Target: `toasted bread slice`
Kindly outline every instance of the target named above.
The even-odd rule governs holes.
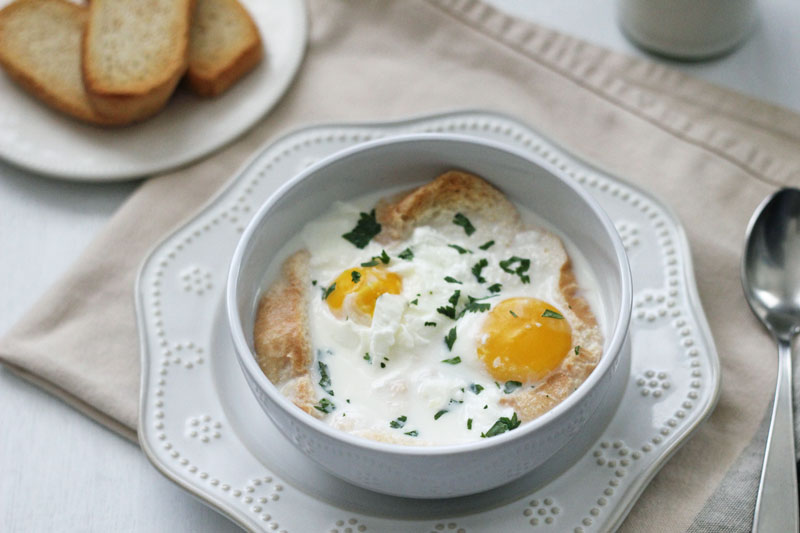
[[[309,252],[302,250],[295,253],[283,263],[281,279],[271,286],[259,302],[254,329],[254,345],[259,366],[272,383],[281,388],[282,392],[303,410],[317,417],[320,413],[312,408],[316,400],[316,395],[310,380],[310,368],[313,361],[311,349],[307,306],[310,283],[309,274]]]
[[[145,3],[140,0],[92,0],[89,9],[89,17],[83,41],[82,54],[83,80],[93,107],[101,114],[112,119],[136,121],[151,116],[164,106],[187,67],[189,34],[194,0],[153,0]]]
[[[462,171],[452,170],[441,175],[429,183],[398,199],[380,202],[376,210],[376,216],[383,229],[378,239],[381,243],[408,237],[415,227],[451,221],[454,214],[461,211],[473,213],[487,220],[510,227],[515,227],[521,224],[518,212],[512,203],[498,190],[484,180],[476,176]]]
[[[216,96],[227,90],[230,86],[256,66],[263,58],[263,48],[258,29],[249,14],[237,0],[198,0],[190,32],[189,63],[186,80],[192,91],[201,96]]]
[[[88,12],[86,8],[63,0],[19,0],[0,10],[0,63],[14,80],[31,93],[52,107],[79,119],[96,124],[109,125],[122,123],[98,114],[90,104],[81,77],[81,39],[86,23]]]

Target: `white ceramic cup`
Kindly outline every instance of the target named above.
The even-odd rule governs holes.
[[[756,16],[755,0],[617,0],[619,24],[628,38],[646,50],[675,58],[699,60],[720,55],[733,49],[744,40],[753,28]]]

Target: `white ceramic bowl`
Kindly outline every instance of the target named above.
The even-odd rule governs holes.
[[[586,192],[546,163],[532,161],[527,155],[495,143],[457,135],[415,134],[365,143],[338,153],[308,168],[275,192],[261,208],[246,229],[234,253],[227,286],[227,312],[235,349],[246,380],[266,414],[293,444],[328,471],[354,484],[380,492],[406,497],[433,498],[460,496],[491,489],[531,472],[568,444],[592,442],[612,415],[623,393],[629,367],[628,328],[631,310],[631,277],[625,250],[610,219]],[[371,441],[337,430],[299,410],[262,373],[253,354],[253,325],[258,298],[268,282],[264,275],[274,253],[310,220],[326,210],[333,202],[404,185],[410,187],[429,181],[442,172],[454,168],[470,171],[490,181],[512,200],[527,207],[550,223],[582,252],[600,283],[600,294],[605,318],[604,356],[586,381],[563,402],[537,419],[496,437],[458,445],[415,447]]]

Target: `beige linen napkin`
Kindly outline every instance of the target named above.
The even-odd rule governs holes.
[[[41,385],[118,432],[133,438],[137,420],[139,377],[139,350],[133,303],[133,285],[137,270],[148,250],[174,226],[196,211],[257,147],[276,136],[301,125],[328,121],[385,120],[461,108],[487,108],[521,119],[585,159],[650,191],[675,209],[690,238],[700,293],[722,359],[722,394],[713,416],[659,473],[632,511],[623,528],[642,531],[675,531],[687,529],[736,458],[753,437],[769,403],[774,375],[773,346],[744,303],[737,273],[745,225],[756,204],[779,185],[800,183],[800,116],[690,78],[662,66],[614,53],[547,29],[509,17],[475,0],[354,1],[310,0],[310,47],[297,79],[278,107],[252,131],[218,154],[183,170],[143,183],[71,269],[0,341],[1,360],[11,369]]]

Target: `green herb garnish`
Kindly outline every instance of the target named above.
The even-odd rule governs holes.
[[[514,412],[511,418],[505,417],[500,417],[486,433],[481,434],[481,438],[487,438],[495,436],[517,428],[521,424],[515,412]]]
[[[434,420],[438,420],[442,415],[448,412],[448,410],[444,409],[440,410],[434,415]]]
[[[467,429],[470,430],[472,429],[473,418],[469,418],[467,421]]]
[[[326,398],[322,398],[317,405],[314,405],[314,408],[324,413],[331,413],[336,408],[334,403]]]
[[[435,322],[429,321],[425,321],[427,322],[424,322],[424,326],[427,327],[434,327],[438,324]]]
[[[450,276],[446,276],[444,279],[446,282],[456,284],[462,284],[462,282]]]
[[[453,294],[447,301],[452,305],[448,306],[442,306],[437,308],[437,312],[446,316],[452,319],[456,319],[456,307],[458,303],[460,296],[460,290],[456,290]]]
[[[363,267],[373,267],[378,265],[379,263],[379,261],[375,259],[370,259],[372,260],[359,264]]]
[[[469,254],[473,253],[471,250],[467,249],[455,244],[448,244],[447,246],[452,248],[456,250],[459,254]]]
[[[452,221],[455,224],[460,226],[464,228],[465,233],[469,236],[475,232],[475,228],[472,224],[468,218],[461,213],[457,213],[454,217]]]
[[[349,232],[342,235],[343,238],[347,240],[360,249],[365,248],[372,238],[376,236],[381,230],[381,226],[376,220],[374,208],[369,214],[361,212],[360,217],[354,229]]]
[[[361,275],[358,271],[353,270],[352,272],[351,270],[351,279],[354,284],[356,284],[360,281]]]
[[[468,312],[484,312],[489,310],[492,304],[486,303],[482,303],[479,301],[486,298],[474,298],[468,295],[468,302],[466,305],[458,315],[459,318]]]
[[[408,303],[411,305],[418,305],[418,298],[416,298]]]
[[[320,378],[319,383],[320,387],[326,392],[332,396],[334,396],[334,392],[330,389],[331,385],[331,381],[330,377],[328,373],[328,368],[326,364],[321,361],[318,361],[318,366],[320,374]]]
[[[395,428],[403,428],[407,420],[407,418],[404,414],[396,419],[391,421],[390,423],[390,427]]]
[[[456,327],[452,327],[449,331],[445,338],[446,345],[448,346],[448,350],[452,351],[452,347],[456,340],[457,336]],[[450,362],[450,360],[446,360],[442,362]],[[456,362],[460,362],[460,358],[455,358],[459,360]],[[451,364],[455,364],[455,362],[451,362]]]
[[[473,383],[469,385],[469,390],[477,395],[485,388],[481,385],[476,383]]]
[[[509,312],[513,317],[518,318],[518,316],[513,310],[509,310]]]
[[[522,383],[518,381],[506,381],[503,388],[504,392],[504,393],[509,394],[513,392],[515,390],[522,386]]]
[[[411,430],[413,431],[405,432],[404,434],[409,436],[416,437],[418,436],[418,431],[416,430]]]
[[[372,364],[372,360],[370,355],[367,351],[364,356],[363,359]]]
[[[521,258],[513,255],[511,258],[499,262],[501,269],[508,273],[518,275],[523,283],[530,283],[530,277],[524,273],[530,269],[530,259]],[[516,268],[512,267],[518,263]]]
[[[502,284],[498,283],[496,283],[488,287],[488,291],[491,293],[496,293],[500,292],[502,288]]]
[[[414,254],[410,248],[406,248],[405,250],[398,254],[398,257],[405,260],[410,261],[414,258]]]
[[[323,291],[322,298],[323,301],[326,300],[329,295],[334,291],[336,287],[336,283],[335,282]]]
[[[460,356],[456,356],[454,357],[449,359],[445,359],[440,362],[450,364],[452,365],[459,364],[461,361]]]
[[[495,240],[491,240],[479,246],[480,249],[485,251],[495,244]]]
[[[579,355],[580,350],[581,346],[580,345],[576,345],[578,346],[575,346],[574,351],[575,355]]]
[[[541,316],[544,317],[552,318],[557,319],[564,319],[563,315],[549,309],[545,309],[545,310]]]
[[[379,259],[383,264],[387,264],[391,261],[390,257],[386,252],[385,250],[382,250],[381,255],[379,256],[374,257],[373,259]]]
[[[483,283],[487,280],[481,276],[482,269],[488,266],[488,262],[486,258],[482,258],[474,265],[472,267],[471,271],[476,278],[479,283]]]

